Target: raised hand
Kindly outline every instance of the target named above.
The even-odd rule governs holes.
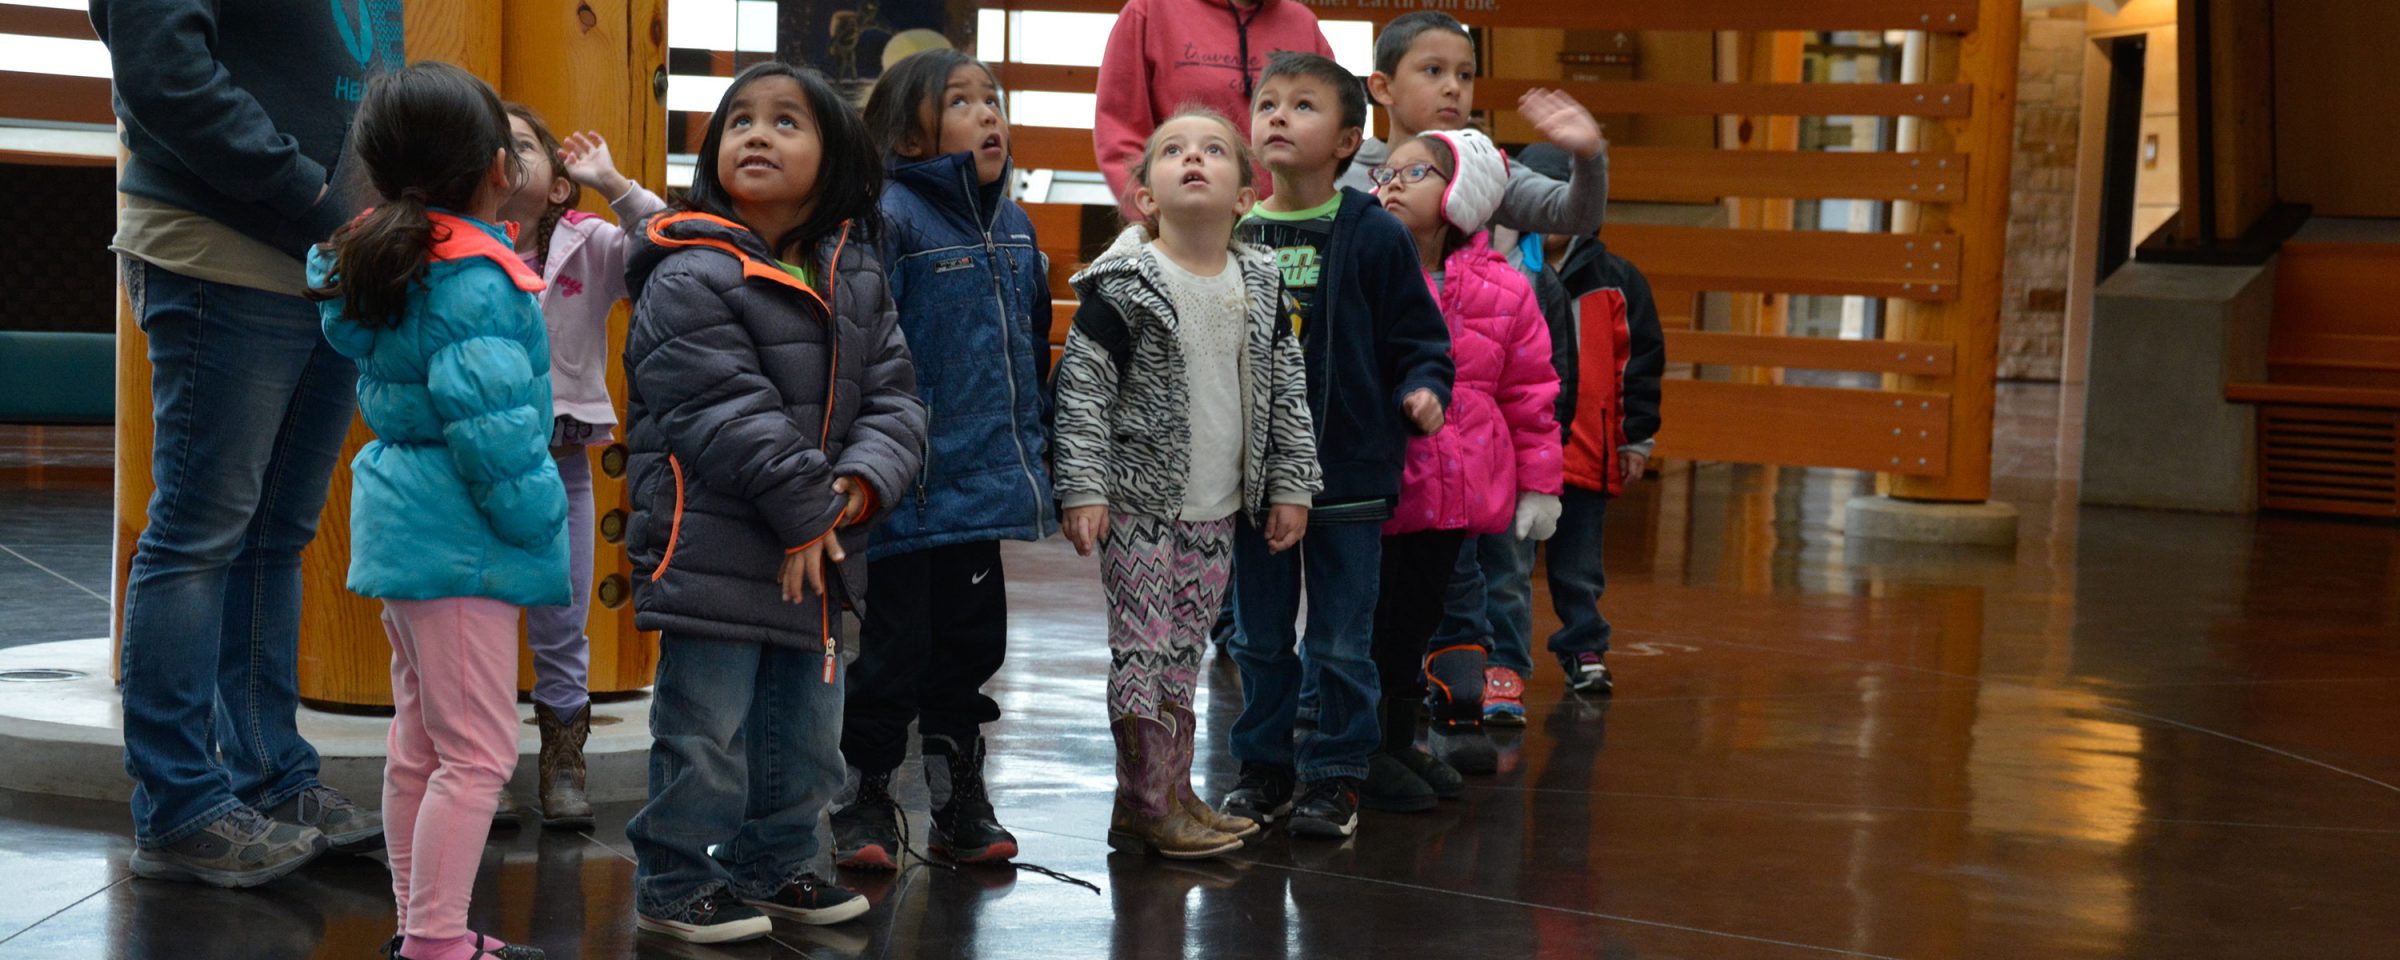
[[[1586,158],[1596,156],[1606,148],[1606,141],[1599,124],[1588,110],[1572,97],[1561,91],[1545,88],[1533,88],[1520,97],[1518,108],[1520,115],[1537,128],[1550,142],[1576,156]]]
[[[563,171],[574,182],[599,191],[610,201],[620,197],[631,182],[618,171],[605,139],[594,130],[570,133],[563,141],[558,156]]]

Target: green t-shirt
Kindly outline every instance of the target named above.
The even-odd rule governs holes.
[[[1258,205],[1241,223],[1239,233],[1241,240],[1271,248],[1286,288],[1301,308],[1303,343],[1322,315],[1320,290],[1324,266],[1328,258],[1331,237],[1343,198],[1338,192],[1321,205],[1303,211],[1279,212]]]

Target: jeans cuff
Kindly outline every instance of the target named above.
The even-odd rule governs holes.
[[[1313,783],[1335,778],[1344,778],[1364,780],[1368,772],[1367,764],[1363,760],[1354,762],[1339,762],[1314,765],[1301,769],[1298,778],[1302,784]]]
[[[251,805],[263,813],[285,803],[311,787],[320,785],[320,781],[315,776],[299,779],[296,783],[278,789],[271,793],[261,795],[258,801]]]
[[[145,838],[137,823],[136,837],[138,847],[156,849],[171,845],[201,830],[243,805],[239,800],[230,798],[209,808],[206,812],[188,819],[169,830],[155,837]]]
[[[662,905],[647,889],[637,889],[637,912],[654,918],[671,919],[678,917],[691,905],[713,894],[728,893],[721,885],[711,883],[698,888]]]

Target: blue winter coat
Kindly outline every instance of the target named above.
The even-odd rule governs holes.
[[[358,362],[358,408],[376,436],[353,460],[348,589],[366,597],[415,600],[481,596],[520,605],[566,605],[570,600],[565,490],[546,446],[553,427],[547,339],[534,294],[543,284],[512,252],[501,229],[475,220],[436,213],[437,239],[432,258],[396,325],[376,330],[341,318],[342,300],[321,303],[322,330],[336,351]],[[322,246],[310,253],[308,280],[320,286],[334,265],[330,250]]]
[[[1044,417],[1051,304],[1047,273],[1027,214],[1005,195],[1008,174],[992,185],[978,184],[972,153],[960,153],[894,165],[880,203],[888,225],[882,251],[903,331],[916,365],[918,393],[930,417],[929,437],[915,487],[902,497],[876,532],[868,555],[873,559],[956,543],[1006,539],[1037,540],[1056,531]]]

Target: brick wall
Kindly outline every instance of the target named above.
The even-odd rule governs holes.
[[[2080,7],[2071,7],[2072,19],[2051,11],[2027,16],[2021,47],[2004,288],[2001,316],[1999,375],[2005,378],[2055,381],[2060,375],[2073,230],[2076,169],[2086,28]]]

